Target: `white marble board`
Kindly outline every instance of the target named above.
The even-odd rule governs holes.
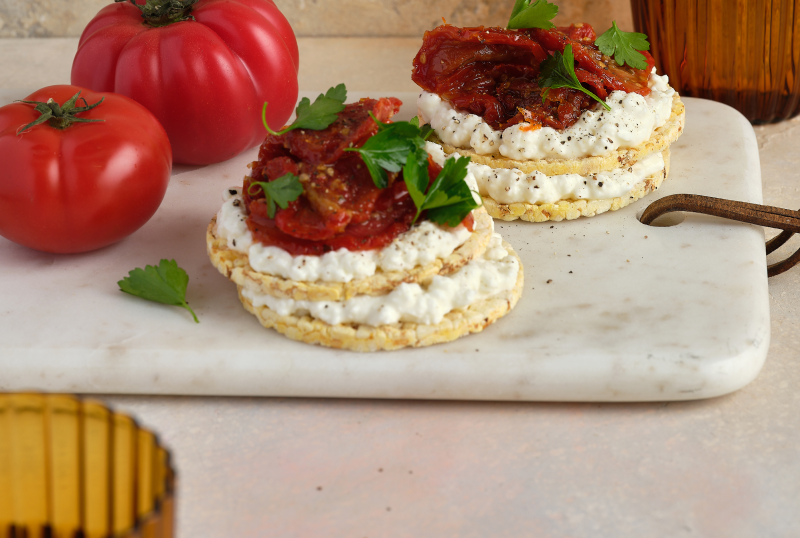
[[[758,152],[753,129],[736,111],[718,103],[687,98],[687,124],[684,136],[673,146],[671,175],[659,191],[620,211],[575,221],[543,224],[497,222],[497,228],[518,251],[525,267],[525,292],[514,311],[482,333],[430,348],[361,354],[300,344],[264,328],[239,305],[234,286],[213,268],[205,255],[205,227],[220,205],[223,188],[240,183],[255,149],[227,162],[202,168],[177,166],[162,207],[142,229],[116,245],[82,255],[54,255],[33,251],[0,238],[0,390],[36,390],[101,393],[590,401],[675,400],[713,397],[737,390],[756,377],[766,356],[770,331],[763,231],[757,227],[691,214],[675,227],[647,227],[635,218],[653,200],[672,193],[695,193],[758,203],[762,200]],[[186,310],[147,302],[119,292],[116,282],[132,268],[157,263],[160,258],[174,258],[191,275],[187,297],[202,323],[195,324]],[[400,119],[414,115],[415,94],[396,94],[406,103]],[[0,105],[27,94],[5,90],[0,96]]]

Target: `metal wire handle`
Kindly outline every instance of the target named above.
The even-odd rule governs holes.
[[[783,230],[779,235],[766,242],[766,254],[771,253],[787,242],[794,233],[800,233],[800,212],[775,207],[689,194],[677,194],[664,197],[650,204],[644,211],[640,219],[642,223],[649,225],[658,217],[670,212],[681,211],[700,213]],[[782,261],[767,266],[767,275],[771,277],[786,271],[800,262],[800,249]]]

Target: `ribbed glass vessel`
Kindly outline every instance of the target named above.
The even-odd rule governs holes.
[[[671,85],[683,95],[717,100],[734,107],[755,124],[782,121],[800,113],[800,79],[797,74],[800,63],[800,0],[631,0],[635,29],[647,34],[659,72],[669,75]]]
[[[0,538],[172,538],[174,530],[174,476],[169,453],[159,445],[153,433],[141,428],[128,416],[113,412],[100,403],[80,400],[72,396],[22,393],[0,394]]]

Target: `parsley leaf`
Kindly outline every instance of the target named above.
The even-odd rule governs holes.
[[[197,317],[186,301],[185,296],[189,278],[186,272],[178,266],[175,260],[162,259],[158,266],[147,265],[145,269],[135,268],[129,272],[129,276],[118,282],[121,291],[145,299],[169,305],[180,306],[188,310],[192,315],[195,322],[199,323]]]
[[[607,110],[611,110],[610,106],[586,88],[582,86],[575,73],[574,66],[574,58],[571,45],[567,45],[564,50],[563,56],[559,51],[554,51],[541,65],[541,70],[538,82],[539,86],[546,89],[542,95],[543,102],[545,100],[550,88],[571,88],[585,93],[603,105]]]
[[[426,197],[425,193],[429,185],[428,164],[428,153],[423,149],[419,149],[413,152],[409,152],[403,170],[404,181],[408,191],[418,210],[414,220],[415,222],[420,213]]]
[[[251,183],[248,189],[250,195],[254,195],[253,187],[259,187],[263,190],[268,206],[268,217],[274,218],[276,210],[275,204],[279,205],[282,209],[286,209],[289,203],[297,199],[303,192],[303,186],[298,176],[288,173],[272,181],[262,182],[256,181]]]
[[[336,121],[338,115],[345,107],[344,103],[347,93],[344,83],[334,87],[329,88],[325,94],[320,94],[311,105],[310,99],[303,97],[296,108],[296,119],[290,126],[278,132],[273,131],[267,123],[266,118],[267,103],[265,101],[262,111],[262,121],[267,131],[276,136],[281,135],[291,130],[299,128],[314,130],[323,130]]]
[[[416,221],[423,211],[427,211],[427,218],[436,223],[454,227],[461,223],[468,213],[479,206],[464,179],[467,173],[467,166],[470,161],[470,157],[448,158],[434,182],[428,187],[429,182],[427,154],[423,148],[415,152],[409,154],[403,170],[404,181],[411,197],[417,207],[417,212],[412,223]]]
[[[467,166],[470,161],[470,157],[459,157],[458,159],[450,158],[446,160],[443,168],[429,189],[423,208],[427,210],[428,219],[439,224],[445,224],[451,227],[457,226],[467,215],[471,211],[481,205],[475,201],[472,192],[464,180],[467,173]]]
[[[550,3],[546,0],[516,0],[507,28],[512,29],[534,28],[549,29],[555,27],[551,21],[556,15],[559,9],[557,5]]]
[[[403,171],[403,178],[410,195],[417,208],[414,223],[423,211],[427,211],[427,218],[439,224],[446,224],[452,227],[457,226],[471,210],[479,207],[464,179],[467,173],[466,168],[469,158],[461,158],[456,166],[453,159],[449,159],[432,185],[428,173],[428,155],[424,148],[425,140],[433,131],[428,124],[419,127],[419,118],[415,117],[409,122],[382,123],[372,117],[379,127],[379,131],[359,148],[349,148],[345,150],[359,152],[377,187],[386,188],[388,181],[387,171],[396,172]]]
[[[409,154],[424,146],[424,140],[422,136],[422,130],[411,122],[381,123],[373,118],[379,127],[378,133],[368,139],[360,148],[346,148],[346,151],[354,151],[361,154],[362,159],[370,172],[374,183],[379,188],[386,188],[388,184],[387,172],[399,172],[403,167]]]
[[[645,69],[648,64],[644,55],[638,52],[642,50],[649,50],[650,46],[648,42],[645,34],[634,32],[626,32],[619,30],[615,21],[612,21],[612,27],[596,39],[595,43],[599,48],[601,52],[607,56],[613,56],[617,64],[621,66],[626,63],[632,67],[639,69]]]

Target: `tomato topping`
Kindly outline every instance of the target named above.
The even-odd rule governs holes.
[[[528,30],[534,38],[549,50],[562,52],[567,45],[571,44],[575,59],[576,71],[578,67],[595,74],[600,78],[608,91],[620,90],[630,93],[638,93],[644,96],[649,95],[650,90],[647,84],[654,61],[647,51],[641,51],[645,56],[649,66],[645,69],[637,69],[627,65],[623,66],[618,65],[614,59],[602,54],[594,44],[593,41],[588,43],[572,39],[566,34],[555,28],[549,30],[535,29]]]
[[[575,69],[578,80],[603,100],[611,91],[620,90],[647,95],[650,91],[647,85],[653,58],[643,50],[648,62],[648,69],[641,70],[626,66],[619,66],[613,59],[603,55],[594,44],[597,35],[589,24],[577,24],[571,26],[546,30],[536,29],[512,30],[501,28],[461,28],[445,25],[425,33],[422,46],[413,63],[412,80],[425,90],[437,94],[457,108],[480,116],[495,129],[503,129],[518,123],[564,129],[575,123],[583,110],[594,107],[596,102],[583,92],[568,88],[551,89],[543,103],[542,96],[543,90],[538,84],[541,63],[554,51],[562,52],[571,43],[575,59]]]
[[[377,188],[359,153],[344,151],[349,147],[359,147],[379,129],[369,114],[386,123],[399,109],[401,102],[394,98],[377,99],[362,99],[359,103],[349,104],[334,123],[322,131],[296,130],[279,136],[269,135],[259,150],[259,160],[251,165],[251,177],[245,180],[243,198],[249,213],[247,224],[256,241],[281,248],[294,255],[319,255],[342,248],[354,251],[385,248],[398,235],[408,230],[416,214],[416,208],[399,173],[388,173],[388,186],[384,189]],[[298,176],[303,186],[303,194],[284,209],[278,209],[273,219],[268,216],[268,205],[261,188],[252,183],[275,180],[288,173]],[[441,168],[429,159],[428,171],[432,182],[439,173]],[[474,222],[470,213],[462,223],[471,230]]]
[[[297,158],[309,164],[333,164],[344,154],[344,150],[349,147],[360,147],[366,140],[377,132],[377,126],[369,116],[370,111],[380,122],[385,122],[399,111],[402,101],[392,97],[378,100],[366,99],[345,108],[334,123],[324,130],[297,129],[280,136],[269,135],[264,143],[281,145]]]

